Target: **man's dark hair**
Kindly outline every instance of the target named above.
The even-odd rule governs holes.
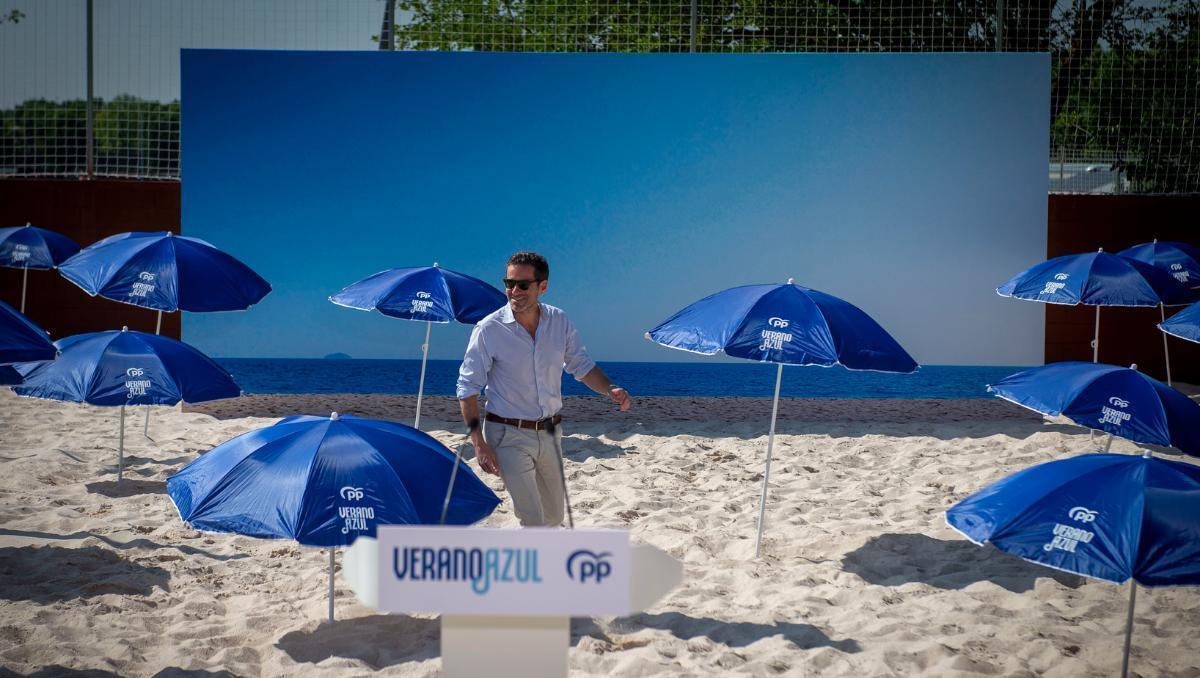
[[[549,276],[549,266],[545,257],[535,252],[529,251],[520,251],[513,254],[508,261],[506,265],[513,266],[525,265],[533,267],[536,280],[548,280]]]

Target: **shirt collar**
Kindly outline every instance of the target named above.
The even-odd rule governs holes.
[[[511,324],[516,322],[511,306],[506,300],[505,304],[500,310],[498,317],[500,321],[506,324]]]

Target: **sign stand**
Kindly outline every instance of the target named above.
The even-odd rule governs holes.
[[[344,552],[342,576],[364,605],[387,612],[441,612],[441,636],[442,674],[448,677],[567,676],[571,616],[624,615],[642,611],[670,592],[682,580],[682,563],[663,551],[647,545],[629,544],[626,531],[590,530],[447,528],[380,526],[379,540],[361,537]],[[491,581],[486,594],[472,593],[472,581],[430,576],[433,570],[421,569],[418,580],[402,579],[396,571],[425,563],[417,556],[431,549],[435,552],[498,549],[537,554],[538,584]],[[602,583],[593,576],[603,568],[601,561],[611,566],[611,580]],[[588,571],[593,578],[584,577],[581,565],[592,556],[601,556]],[[589,545],[607,543],[606,551],[586,550]]]

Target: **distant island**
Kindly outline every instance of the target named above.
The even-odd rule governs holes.
[[[353,357],[345,353],[337,352],[324,355],[324,359],[342,360],[349,359]]]

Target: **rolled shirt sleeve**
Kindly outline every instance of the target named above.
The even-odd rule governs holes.
[[[564,317],[566,324],[564,362],[564,369],[579,381],[596,366],[595,362],[591,359],[577,332],[572,323]]]
[[[477,325],[473,330],[460,368],[456,388],[456,396],[460,400],[479,395],[487,384],[488,376],[492,363],[492,359],[485,344],[481,326]]]

